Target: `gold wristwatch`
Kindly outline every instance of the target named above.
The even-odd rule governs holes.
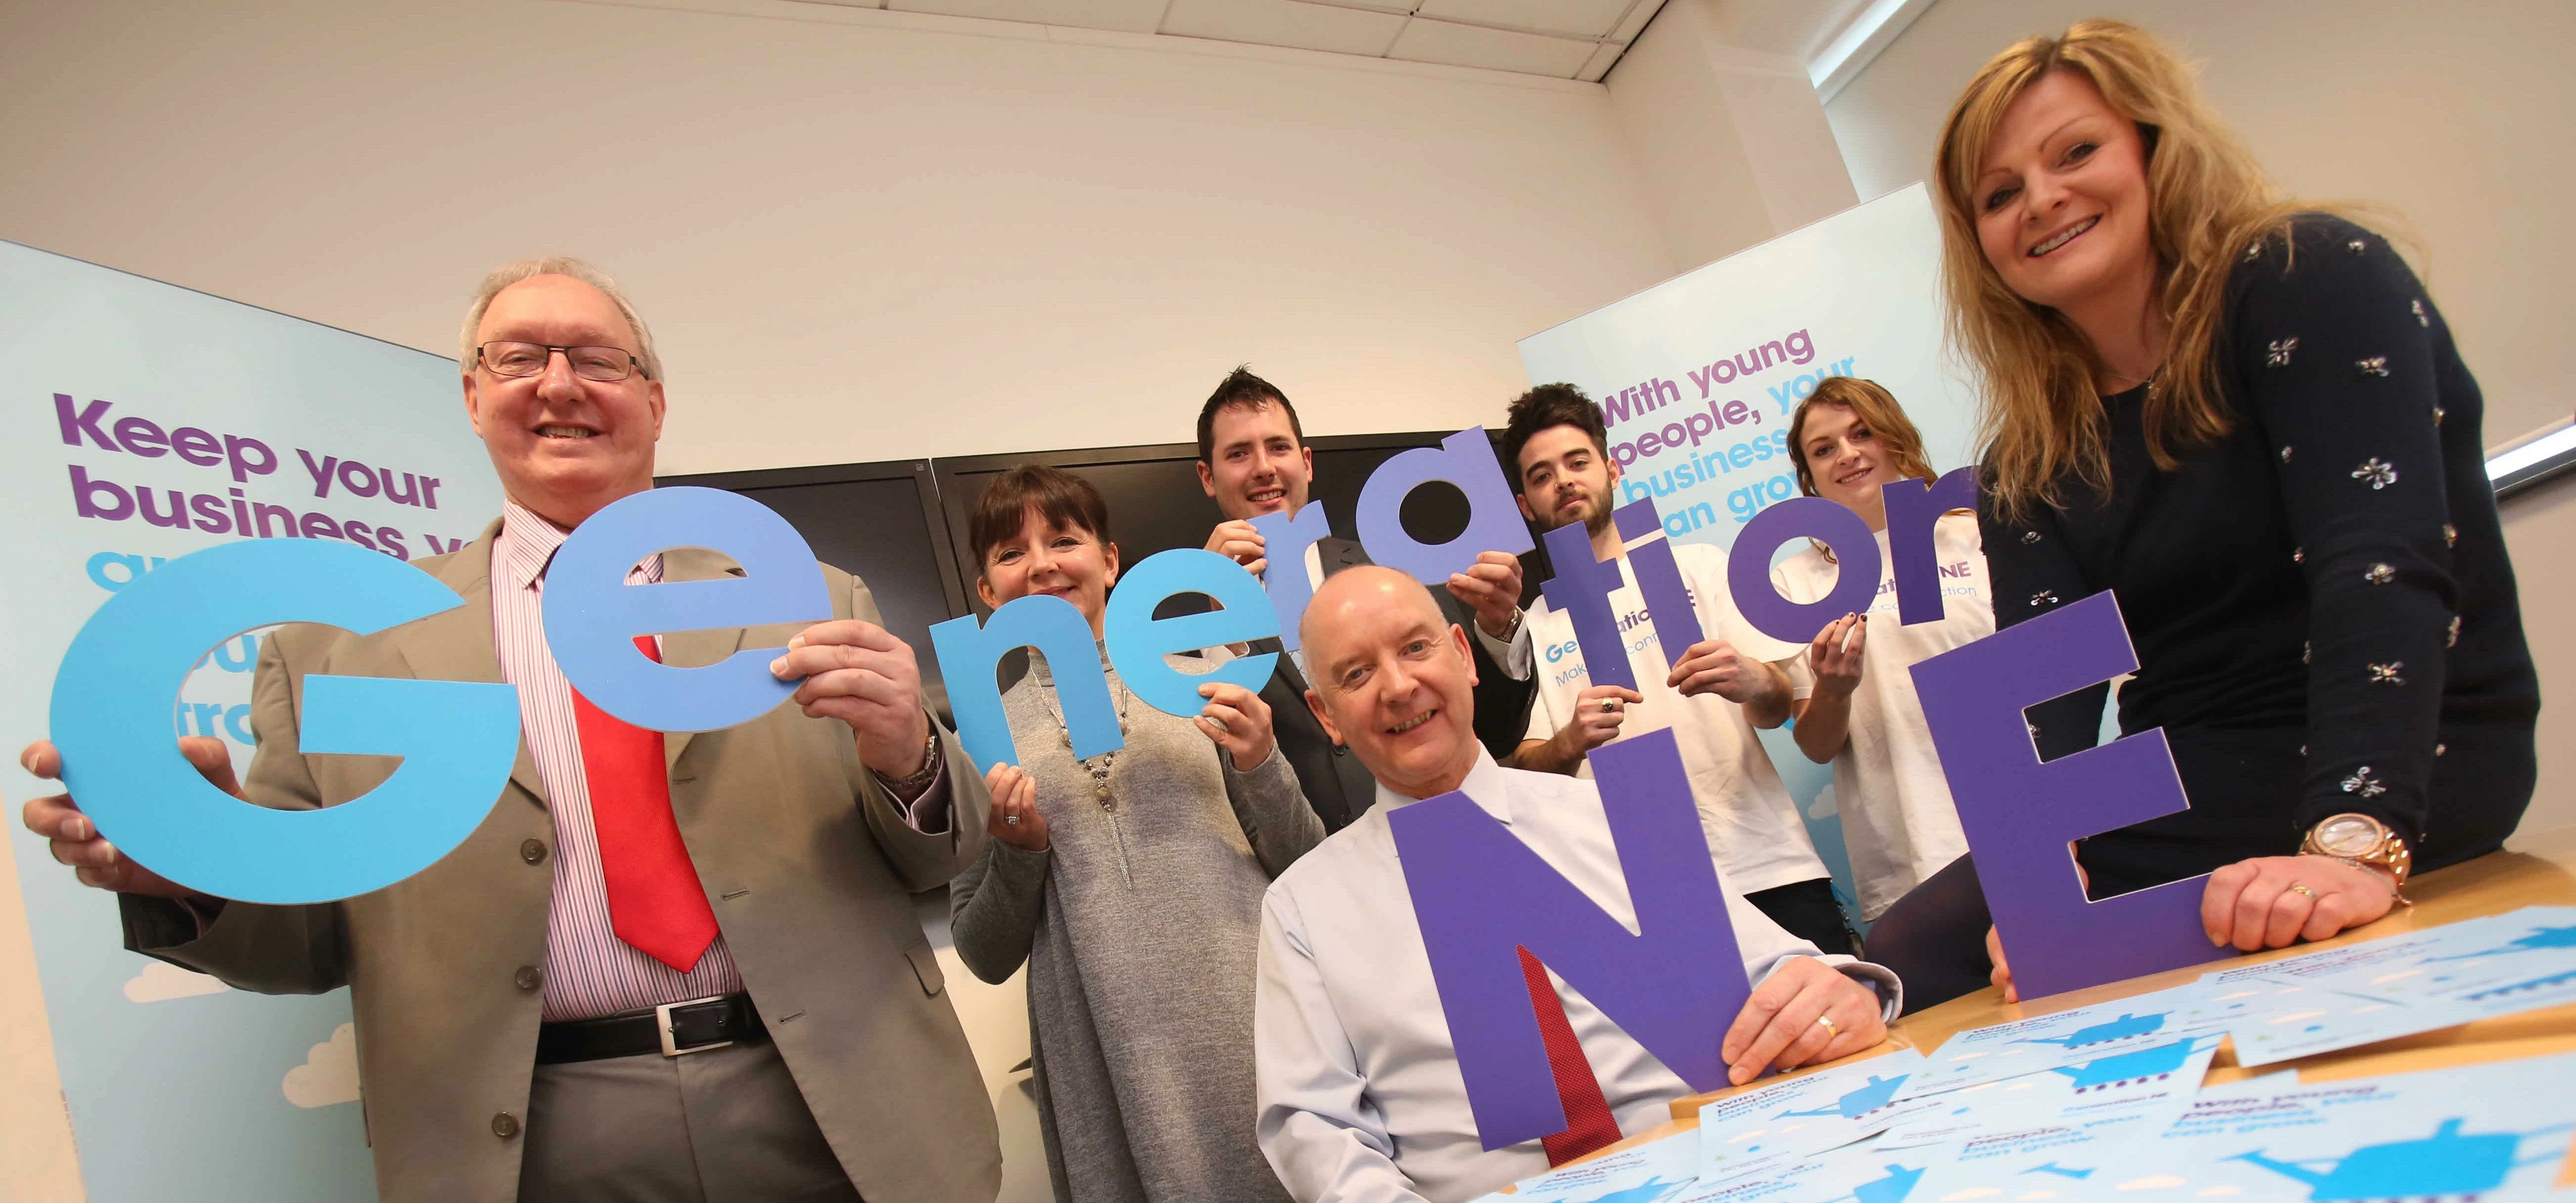
[[[2316,824],[2305,836],[2299,852],[2334,859],[2350,865],[2374,870],[2388,877],[2397,901],[2412,906],[2402,890],[2411,872],[2411,850],[2406,840],[2377,819],[2357,812],[2334,815]]]

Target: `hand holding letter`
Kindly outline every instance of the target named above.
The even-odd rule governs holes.
[[[1266,571],[1266,540],[1248,519],[1235,519],[1217,524],[1204,549],[1236,560],[1257,577]]]
[[[65,793],[32,799],[23,807],[22,820],[29,830],[49,841],[49,853],[58,862],[72,867],[82,884],[116,892],[178,899],[203,897],[131,861],[99,834],[96,826]],[[183,755],[212,785],[237,798],[244,796],[235,778],[227,748],[221,739],[194,735],[178,740]],[[22,751],[21,766],[30,774],[48,780],[59,778],[62,768],[60,754],[49,741],[39,740]]]
[[[854,619],[828,621],[810,626],[790,640],[786,652],[771,662],[772,674],[782,680],[804,678],[792,698],[808,716],[838,718],[854,729],[862,762],[878,773],[898,780],[920,771],[930,736],[928,715],[923,706],[917,662],[911,647],[876,624]]]
[[[1213,683],[1200,686],[1199,695],[1211,699],[1193,723],[1227,753],[1237,771],[1246,773],[1268,759],[1276,745],[1271,709],[1258,695],[1236,684]]]
[[[997,763],[987,773],[987,782],[992,801],[987,830],[994,838],[1027,851],[1044,851],[1049,848],[1048,825],[1036,807],[1034,781],[1018,766]]]
[[[1517,557],[1498,551],[1480,552],[1476,561],[1465,572],[1452,574],[1447,583],[1448,592],[1476,612],[1477,625],[1487,635],[1499,641],[1514,633],[1520,612],[1519,601],[1523,588],[1523,570]]]
[[[1847,696],[1855,691],[1862,677],[1867,625],[1867,615],[1847,615],[1821,630],[1809,647],[1809,662],[1816,692]]]

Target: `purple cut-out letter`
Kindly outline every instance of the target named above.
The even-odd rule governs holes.
[[[1945,615],[1934,528],[1939,518],[1954,509],[1975,510],[1977,503],[1976,468],[1963,466],[1928,483],[1912,478],[1887,483],[1881,490],[1901,625],[1940,621]]]
[[[1568,523],[1544,533],[1545,544],[1556,575],[1542,585],[1542,594],[1549,608],[1568,614],[1592,684],[1636,689],[1636,681],[1625,651],[1624,639],[1608,597],[1625,583],[1616,562],[1597,560],[1584,524]]]
[[[1684,652],[1705,638],[1688,589],[1680,574],[1671,543],[1662,536],[1662,525],[1651,497],[1615,509],[1613,518],[1623,541],[1646,540],[1629,550],[1627,557],[1668,662],[1679,660]]]
[[[2232,956],[2209,943],[2199,918],[2206,875],[2089,902],[2067,847],[2075,840],[2189,808],[2163,731],[2154,729],[2042,763],[2027,724],[2026,708],[2137,669],[2138,662],[2113,595],[2105,591],[1912,666],[1913,677],[1990,910],[2024,1000]]]
[[[1796,497],[1774,504],[1753,517],[1728,551],[1728,585],[1735,604],[1747,621],[1765,635],[1799,645],[1809,644],[1825,626],[1847,614],[1867,612],[1875,599],[1881,568],[1876,537],[1860,516],[1838,503],[1819,497]],[[1821,541],[1831,549],[1840,568],[1832,592],[1817,602],[1799,605],[1780,595],[1770,578],[1772,556],[1782,544],[1800,536]]]
[[[1697,1091],[1717,1089],[1727,1082],[1719,1045],[1751,993],[1719,878],[1709,853],[1672,733],[1657,730],[1593,750],[1591,762],[1638,926],[1634,934],[1462,793],[1454,792],[1396,809],[1388,817],[1483,1147],[1498,1149],[1563,1131],[1567,1125],[1518,957],[1525,948]]]

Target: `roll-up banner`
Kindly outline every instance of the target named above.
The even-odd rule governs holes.
[[[19,771],[15,751],[47,733],[46,703],[66,645],[99,603],[168,560],[220,542],[248,538],[332,540],[406,561],[439,553],[475,537],[499,512],[502,496],[485,453],[464,419],[455,361],[25,247],[0,242],[0,394],[12,425],[0,443],[9,578],[0,713],[11,850],[24,893],[57,1065],[72,1118],[88,1197],[101,1203],[171,1200],[343,1203],[374,1198],[346,994],[266,998],[125,950],[116,899],[79,884],[17,820],[17,805],[54,787]],[[221,737],[247,770],[251,673],[264,632],[250,630],[207,649],[167,715],[174,734]]]
[[[1800,495],[1786,432],[1797,404],[1829,375],[1861,376],[1887,387],[1920,430],[1937,472],[1969,463],[1974,417],[1974,389],[1944,351],[1939,277],[1940,233],[1928,190],[1918,183],[1712,263],[1519,342],[1529,381],[1575,383],[1600,405],[1622,477],[1615,487],[1621,504],[1652,498],[1670,539],[1730,547],[1745,524],[1768,505]],[[1854,895],[1828,766],[1810,763],[1782,729],[1762,733],[1765,744],[1830,869],[1848,910]]]

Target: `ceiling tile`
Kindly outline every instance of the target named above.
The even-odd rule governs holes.
[[[1632,43],[1664,5],[1665,0],[1636,0],[1633,6],[1615,30],[1609,35],[1612,40],[1624,43]]]
[[[1624,53],[1626,44],[1609,42],[1599,45],[1592,56],[1574,77],[1585,82],[1600,82]]]
[[[1421,17],[1593,38],[1609,35],[1637,0],[1423,0],[1416,13]]]
[[[1415,17],[1406,26],[1386,55],[1391,58],[1520,72],[1570,79],[1583,67],[1596,48],[1591,41],[1509,32]]]
[[[1168,0],[888,0],[886,7],[894,11],[941,14],[1081,28],[1153,34]]]
[[[1407,20],[1403,16],[1285,0],[1173,0],[1158,32],[1171,35],[1377,57],[1384,55]]]

